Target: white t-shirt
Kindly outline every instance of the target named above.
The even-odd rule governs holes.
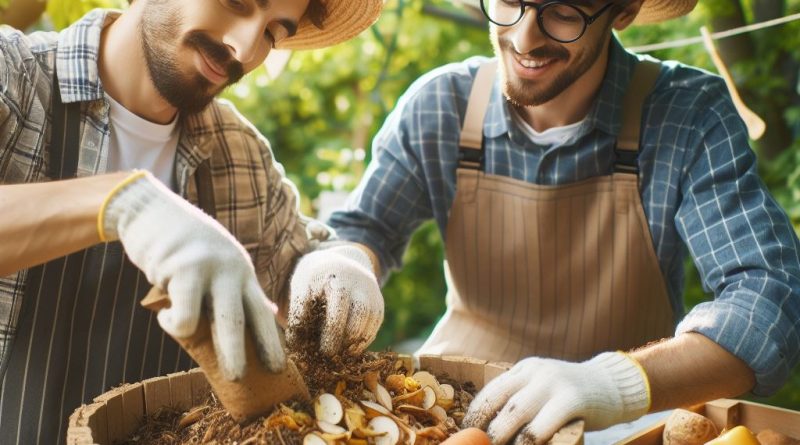
[[[109,115],[111,126],[107,171],[111,172],[135,169],[144,169],[149,171],[169,187],[173,189],[174,181],[174,163],[180,132],[177,125],[178,117],[168,124],[162,125],[151,122],[136,115],[106,94],[106,98],[110,105]]]
[[[525,121],[518,111],[514,108],[510,106],[512,118],[519,128],[529,137],[531,141],[540,146],[557,146],[569,144],[573,142],[585,133],[584,125],[586,119],[564,126],[550,128],[542,132],[537,131]]]

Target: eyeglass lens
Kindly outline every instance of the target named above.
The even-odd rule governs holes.
[[[531,6],[538,9],[538,21],[544,33],[557,41],[570,42],[579,38],[583,33],[587,25],[585,17],[575,6],[561,2],[549,2],[538,6]],[[512,26],[521,20],[525,12],[525,4],[518,0],[481,0],[483,9],[489,20],[500,26]],[[532,3],[526,5],[538,5]]]

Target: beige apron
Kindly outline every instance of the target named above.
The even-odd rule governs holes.
[[[418,354],[461,355],[493,361],[515,362],[527,356],[544,356],[576,361],[586,359],[602,351],[632,348],[674,334],[673,313],[654,249],[639,193],[637,156],[643,103],[658,76],[660,64],[649,62],[638,63],[624,101],[622,129],[615,152],[617,156],[614,174],[557,186],[542,186],[510,178],[485,174],[482,170],[482,128],[496,71],[496,61],[481,67],[474,83],[463,128],[456,191],[446,231],[446,272],[448,284],[447,311]]]

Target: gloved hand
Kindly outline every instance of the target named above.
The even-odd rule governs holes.
[[[581,363],[575,363],[534,357],[521,360],[512,369],[493,380],[475,397],[465,416],[462,427],[476,427],[486,430],[495,445],[505,444],[518,433],[514,444],[544,444],[564,425],[573,419],[580,418],[584,419],[587,430],[603,429],[615,424],[634,420],[648,412],[650,405],[649,384],[644,371],[634,359],[621,352],[607,352]]]
[[[146,171],[137,171],[122,182],[108,195],[98,216],[98,230],[102,241],[120,240],[130,260],[145,273],[150,283],[166,290],[170,296],[171,307],[158,313],[159,324],[168,333],[177,338],[187,338],[195,332],[204,304],[208,311],[217,358],[224,377],[233,380],[240,378],[245,371],[245,318],[251,330],[263,364],[273,373],[285,369],[286,359],[279,337],[272,306],[259,285],[250,257],[241,244],[218,222],[170,190]]]
[[[358,247],[351,245],[340,245],[333,247],[314,251],[304,256],[297,265],[290,286],[290,304],[288,320],[287,340],[290,345],[297,343],[297,332],[302,327],[315,322],[312,307],[317,300],[323,299],[326,307],[319,342],[323,353],[328,356],[333,356],[344,351],[355,355],[365,350],[368,345],[372,343],[383,320],[384,304],[379,285],[368,255]]]

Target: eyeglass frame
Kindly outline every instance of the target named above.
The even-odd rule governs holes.
[[[498,26],[509,27],[516,25],[524,18],[526,12],[524,8],[529,7],[535,8],[537,15],[537,23],[539,28],[547,37],[560,43],[572,43],[578,40],[583,36],[590,25],[594,23],[597,19],[614,5],[614,1],[610,1],[597,12],[592,15],[587,14],[576,6],[561,0],[555,0],[539,3],[523,0],[519,0],[521,13],[517,19],[512,23],[508,24],[502,24],[493,20],[486,9],[485,3],[492,0],[480,0],[482,12],[487,19],[492,23]],[[541,11],[552,5],[558,4],[567,6],[577,11],[583,19],[584,27],[578,36],[571,40],[565,40],[559,39],[550,34],[546,29]]]

